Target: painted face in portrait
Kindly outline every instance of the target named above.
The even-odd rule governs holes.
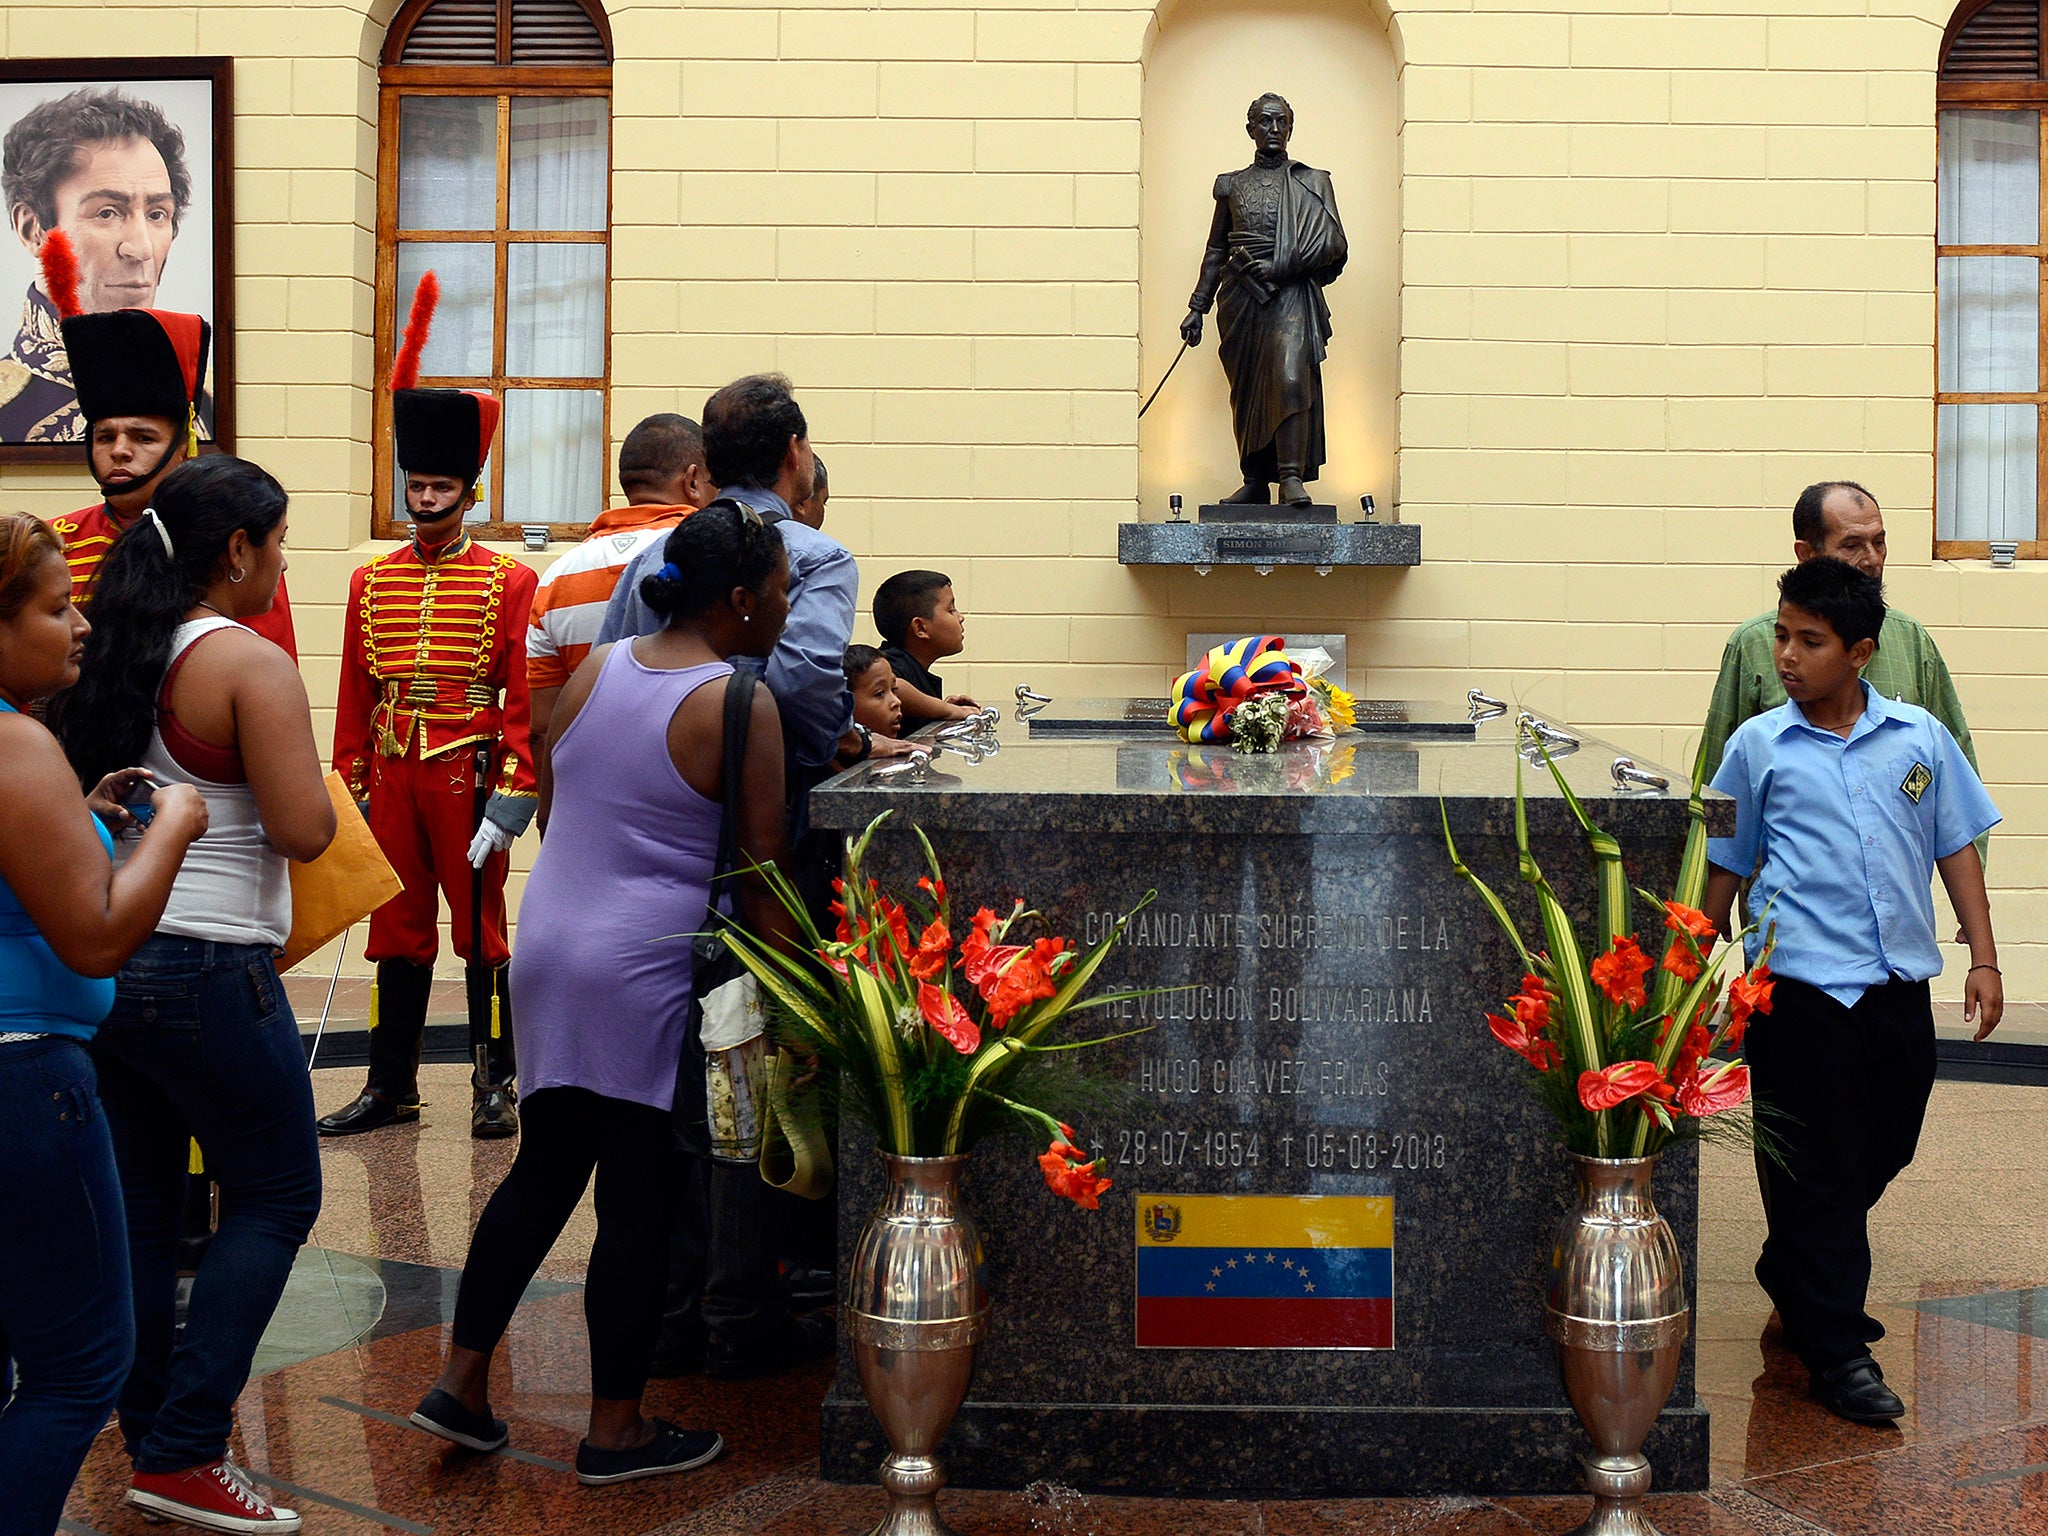
[[[80,308],[88,313],[154,306],[177,226],[177,207],[170,174],[160,151],[147,137],[134,137],[79,146],[73,172],[57,183],[52,194],[57,227],[68,235],[78,256]],[[31,216],[18,231],[32,251],[39,251],[44,232]]]

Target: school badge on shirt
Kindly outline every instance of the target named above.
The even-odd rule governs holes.
[[[1928,767],[1916,761],[1900,786],[1903,793],[1917,805],[1925,792],[1933,782],[1933,776]]]

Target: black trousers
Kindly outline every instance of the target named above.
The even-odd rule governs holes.
[[[1782,977],[1775,981],[1772,1012],[1753,1019],[1744,1045],[1763,1126],[1777,1141],[1782,1164],[1760,1153],[1756,1161],[1769,1230],[1755,1274],[1777,1308],[1791,1348],[1816,1373],[1865,1355],[1886,1330],[1865,1310],[1871,1269],[1868,1216],[1890,1183],[1913,1159],[1935,1075],[1935,1041],[1928,982],[1896,980],[1868,989],[1853,1007],[1845,1007],[1814,986]]]
[[[586,1273],[585,1308],[591,1355],[592,1396],[637,1401],[644,1388],[661,1321],[669,1235],[682,1175],[669,1112],[573,1087],[549,1087],[529,1095],[521,1105],[522,1129],[516,1160],[479,1219],[460,1282],[452,1334],[454,1345],[489,1355],[501,1339],[523,1292],[565,1226],[595,1171],[597,1232]]]

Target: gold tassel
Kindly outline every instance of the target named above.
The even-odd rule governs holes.
[[[202,1176],[206,1172],[202,1151],[195,1138],[189,1141],[188,1173],[193,1176]]]
[[[490,1037],[494,1042],[502,1038],[501,1023],[501,1003],[497,988],[497,970],[493,969],[493,988],[490,1005]]]
[[[188,409],[187,453],[189,458],[197,459],[200,451],[200,433],[195,404]]]
[[[379,1019],[379,988],[377,982],[373,980],[370,992],[370,996],[367,1029],[373,1031],[378,1027]]]

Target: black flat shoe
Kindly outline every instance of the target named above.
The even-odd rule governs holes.
[[[705,1370],[707,1375],[717,1380],[741,1380],[773,1375],[805,1366],[832,1355],[836,1342],[836,1324],[831,1314],[815,1311],[791,1319],[785,1327],[771,1337],[735,1346],[727,1345],[714,1338],[707,1347]]]
[[[367,1089],[357,1100],[343,1109],[323,1117],[316,1122],[316,1131],[323,1136],[337,1136],[361,1133],[391,1125],[418,1122],[421,1105],[416,1101],[400,1104]]]
[[[489,1090],[473,1102],[471,1135],[476,1139],[500,1139],[516,1136],[519,1128],[515,1097],[510,1089],[498,1087]]]
[[[660,1418],[653,1419],[654,1436],[646,1445],[624,1450],[600,1450],[585,1440],[579,1444],[575,1459],[575,1472],[579,1483],[592,1487],[690,1470],[714,1460],[724,1449],[724,1441],[716,1432],[682,1429]]]
[[[1813,1398],[1839,1417],[1858,1424],[1889,1426],[1906,1412],[1902,1401],[1885,1383],[1875,1359],[1865,1356],[1813,1375],[1811,1389]]]
[[[510,1436],[507,1423],[486,1413],[474,1413],[448,1392],[435,1388],[423,1398],[410,1417],[410,1423],[440,1438],[474,1451],[491,1452],[504,1446]]]

